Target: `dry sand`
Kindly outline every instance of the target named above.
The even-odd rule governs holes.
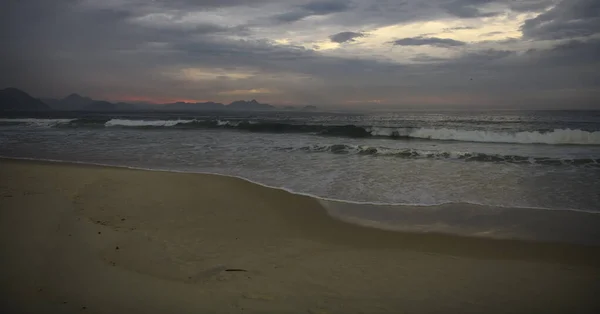
[[[315,199],[260,186],[238,179],[223,176],[156,172],[91,166],[7,160],[0,158],[0,266],[1,308],[3,313],[429,313],[600,313],[600,248],[478,239],[438,235],[391,232],[343,223],[328,216]]]

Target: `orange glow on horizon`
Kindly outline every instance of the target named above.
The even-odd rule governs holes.
[[[226,105],[231,102],[239,100],[238,98],[232,99],[228,101],[224,101],[223,99],[213,99],[207,100],[201,99],[181,98],[159,97],[133,96],[122,96],[114,96],[106,97],[107,101],[116,102],[142,102],[146,103],[159,105],[160,104],[166,104],[180,102],[191,103],[214,102],[218,103],[222,103]],[[293,101],[287,100],[270,100],[266,99],[260,100],[258,99],[256,100],[262,103],[282,105],[301,105],[298,103]],[[98,98],[104,99],[102,96]]]
[[[370,103],[379,104],[386,103],[387,100],[376,99],[374,100],[350,100],[346,101],[346,103],[353,104],[363,104]]]
[[[180,98],[158,97],[154,98],[141,96],[116,96],[109,98],[114,101],[123,102],[144,102],[154,104],[176,103],[177,102],[195,103],[200,102],[207,102],[210,100],[203,100],[184,98]]]

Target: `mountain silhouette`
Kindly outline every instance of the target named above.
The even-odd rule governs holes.
[[[15,88],[7,88],[0,91],[0,110],[5,111],[48,111],[52,109],[49,106],[40,100],[32,97],[25,92]]]
[[[254,99],[250,101],[239,100],[231,103],[227,106],[227,109],[236,110],[267,110],[274,109],[274,106],[272,106],[268,104],[262,104],[257,101]]]
[[[83,96],[73,93],[61,99],[56,99],[48,98],[41,101],[31,97],[24,92],[14,89],[7,89],[2,91],[7,94],[14,94],[10,99],[16,98],[23,99],[29,96],[28,105],[17,105],[20,103],[15,101],[3,101],[2,110],[47,110],[76,111],[209,111],[232,110],[248,111],[259,110],[271,110],[276,108],[272,105],[260,103],[254,99],[249,101],[243,100],[238,100],[226,105],[214,102],[201,102],[195,103],[179,102],[156,105],[146,104],[133,104],[120,102],[116,103],[102,100],[95,100],[89,97]],[[22,109],[9,109],[16,105]]]

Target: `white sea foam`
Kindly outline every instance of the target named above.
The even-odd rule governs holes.
[[[471,142],[504,143],[535,144],[567,144],[590,145],[600,145],[600,131],[588,131],[576,129],[556,129],[546,132],[534,131],[512,132],[503,132],[479,130],[467,130],[443,128],[404,128],[382,127],[365,127],[365,130],[374,136],[443,140],[447,140]],[[181,124],[197,122],[193,119],[181,120],[145,120],[111,119],[104,124],[108,127],[120,126],[125,127],[171,127]],[[52,127],[71,122],[77,119],[38,119],[34,118],[18,119],[10,119],[2,118],[0,123],[13,123],[36,127]],[[240,121],[216,120],[217,126],[228,126],[234,128],[240,126]],[[247,121],[251,124],[258,123],[255,121]]]
[[[29,118],[17,119],[13,119],[1,118],[0,123],[6,123],[25,124],[29,126],[40,127],[50,127],[55,125],[68,123],[74,119],[43,119]]]
[[[306,192],[299,191],[294,189],[278,185],[268,184],[264,183],[259,180],[255,180],[243,175],[237,175],[215,171],[200,171],[180,170],[169,168],[156,168],[140,167],[117,164],[70,160],[64,160],[41,158],[19,157],[0,155],[0,159],[43,161],[47,162],[67,164],[77,164],[130,169],[160,172],[185,173],[205,174],[216,175],[225,177],[236,178],[265,187],[285,191],[293,194],[311,197],[321,201],[337,202],[342,203],[361,205],[390,206],[411,206],[427,208],[428,207],[435,207],[454,204],[459,205],[470,205],[481,206],[482,208],[511,209],[525,209],[574,212],[600,215],[600,211],[570,208],[559,208],[532,206],[512,206],[500,204],[487,204],[482,202],[468,201],[461,202],[451,201],[443,201],[426,203],[422,202],[396,202],[374,201],[359,201],[333,197],[328,197]]]
[[[138,120],[116,119],[111,119],[104,124],[108,127],[114,126],[137,127],[142,127],[146,126],[151,127],[167,127],[174,126],[181,123],[187,123],[194,122],[194,120]]]
[[[548,132],[541,132],[537,131],[527,132],[500,132],[473,130],[462,130],[443,128],[438,129],[426,128],[386,128],[372,127],[367,130],[374,136],[405,137],[440,140],[448,140],[478,142],[501,143],[540,144],[570,144],[593,145],[600,145],[600,131],[592,132],[580,130],[564,129],[558,129]]]
[[[217,125],[220,126],[230,126],[234,127],[239,125],[239,122],[235,121],[219,120],[217,120]]]

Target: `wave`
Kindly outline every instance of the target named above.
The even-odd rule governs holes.
[[[367,127],[352,125],[319,125],[283,123],[279,122],[235,120],[157,120],[153,121],[143,120],[109,120],[105,126],[153,127],[208,128],[229,128],[255,132],[286,133],[315,133],[320,135],[358,138],[365,137],[385,137],[395,139],[413,139],[446,140],[476,142],[503,143],[538,144],[565,144],[600,145],[600,132],[593,132],[581,130],[557,129],[547,132],[534,131],[530,132],[499,132],[475,130],[467,130],[440,128],[400,128],[378,127]]]
[[[44,119],[28,118],[18,119],[6,118],[2,118],[0,121],[0,125],[24,125],[36,127],[51,127],[70,122],[75,119]]]
[[[375,147],[364,145],[331,144],[333,145],[317,145],[298,147],[280,147],[275,150],[282,151],[304,151],[312,153],[317,153],[326,152],[336,154],[350,154],[372,156],[382,156],[395,157],[409,159],[439,159],[456,160],[470,162],[474,161],[481,162],[494,162],[501,163],[542,165],[565,166],[577,166],[600,167],[600,159],[588,158],[571,159],[567,158],[531,157],[512,155],[488,154],[472,152],[465,152],[455,151],[451,152],[422,150],[402,148]]]
[[[575,129],[558,129],[543,131],[500,132],[494,131],[453,129],[449,128],[397,127],[389,127],[345,125],[299,124],[274,121],[236,120],[200,120],[196,119],[158,120],[143,120],[100,118],[83,118],[79,119],[0,119],[0,124],[23,124],[41,127],[107,127],[140,128],[217,129],[233,129],[254,132],[279,133],[311,133],[324,136],[349,137],[354,138],[377,137],[408,140],[412,139],[427,140],[502,143],[567,145],[600,145],[600,131],[590,131]]]
[[[171,127],[180,124],[190,123],[196,120],[137,120],[115,119],[111,119],[105,123],[105,127],[121,126],[126,127]]]
[[[378,127],[367,127],[352,125],[324,125],[294,124],[277,122],[234,120],[157,120],[153,121],[141,120],[109,120],[105,126],[126,126],[135,127],[150,126],[154,127],[207,128],[229,128],[255,132],[286,133],[315,133],[320,135],[358,138],[365,137],[383,137],[395,139],[410,139],[447,140],[473,142],[506,143],[533,144],[565,144],[600,145],[600,131],[593,132],[581,130],[557,129],[546,132],[535,131],[527,132],[501,132],[474,130],[466,130],[442,128],[400,128]]]
[[[525,131],[521,132],[501,132],[474,130],[465,130],[442,128],[437,129],[429,128],[398,128],[400,129],[374,127],[369,129],[372,135],[394,137],[405,137],[425,139],[462,141],[473,142],[504,143],[535,144],[570,144],[593,145],[600,145],[600,131],[593,132],[581,130],[563,129],[556,129],[547,132],[533,131],[529,132]]]
[[[315,198],[324,201],[337,202],[358,205],[389,206],[411,206],[424,208],[441,206],[446,205],[470,205],[484,207],[493,207],[510,209],[529,210],[562,211],[600,215],[600,211],[571,208],[541,207],[529,206],[516,206],[497,204],[490,204],[466,201],[462,202],[448,201],[443,201],[432,203],[422,203],[363,201],[358,200],[342,199],[333,197],[321,196],[284,187],[285,186],[271,185],[244,176],[214,171],[203,171],[181,170],[170,168],[152,167],[152,168],[122,164],[96,162],[67,159],[53,159],[32,157],[12,156],[0,155],[0,159],[37,161],[55,163],[82,165],[88,165],[150,171],[160,172],[187,173],[217,175],[221,176],[241,179],[265,187],[286,191],[290,193]]]

